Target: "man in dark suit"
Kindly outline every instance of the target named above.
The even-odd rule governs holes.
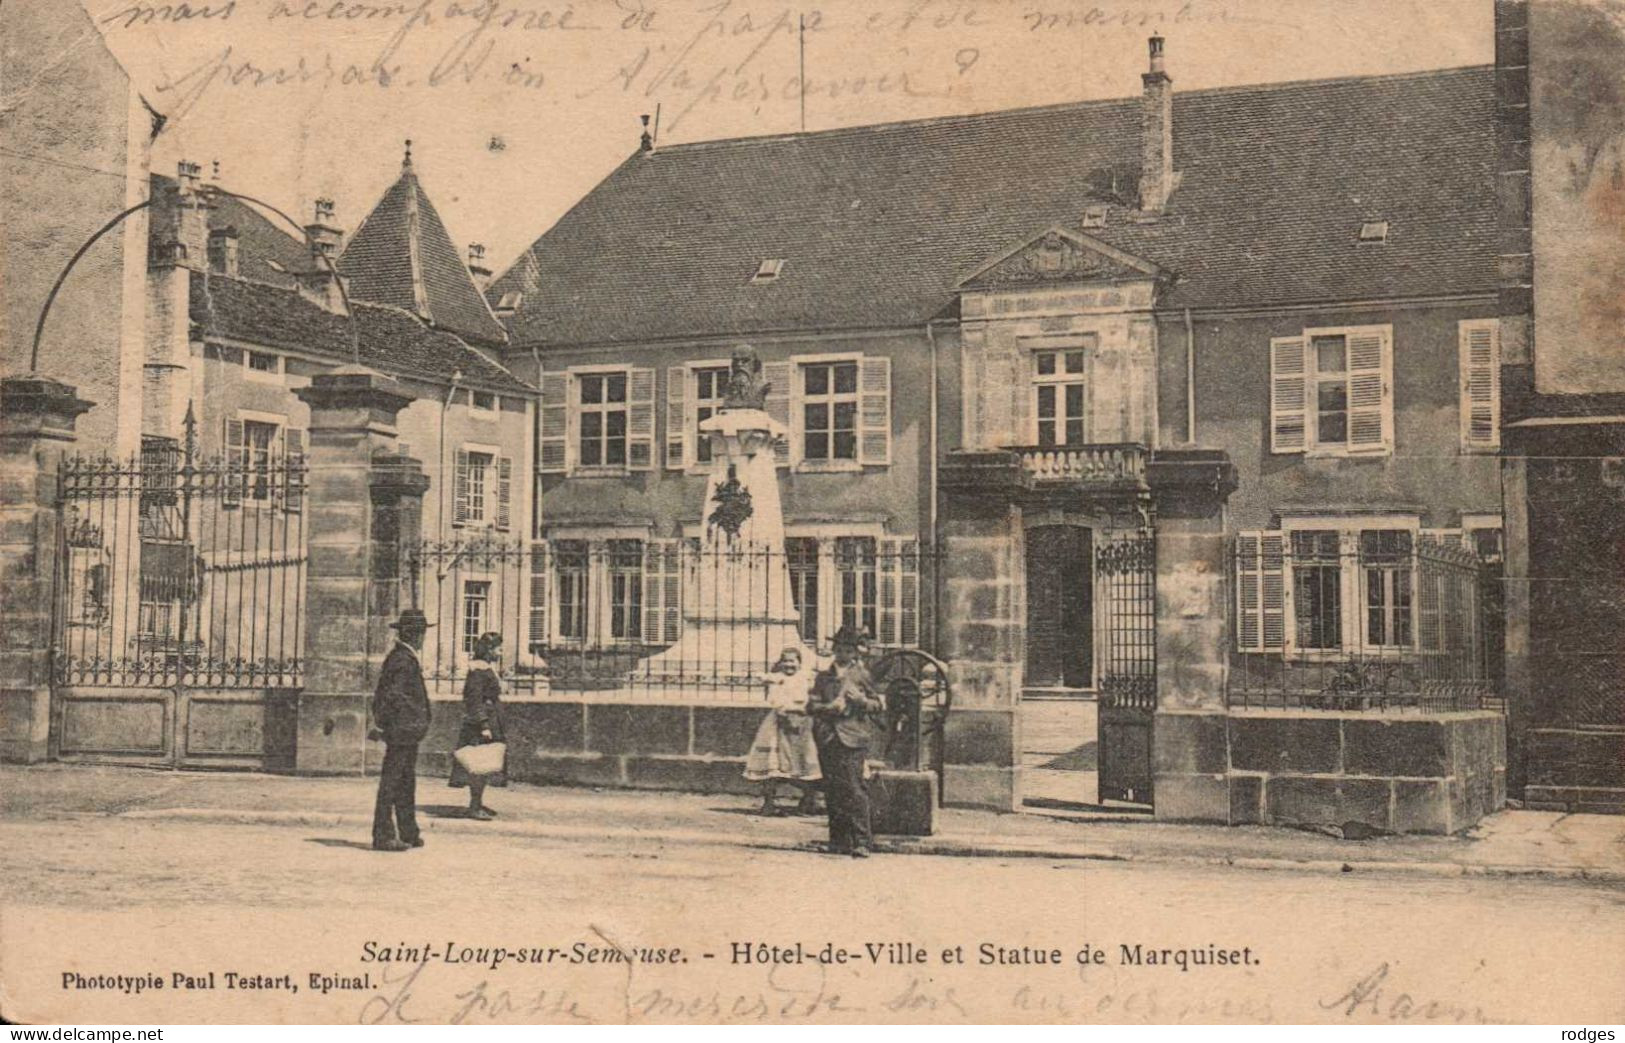
[[[381,737],[387,746],[380,773],[373,826],[373,848],[380,851],[401,852],[424,845],[415,815],[415,766],[418,748],[430,725],[430,707],[418,656],[430,624],[421,610],[407,609],[391,627],[397,630],[397,641],[383,662],[373,701],[374,737]]]
[[[807,711],[814,721],[814,736],[825,781],[830,835],[828,851],[858,858],[867,857],[872,845],[869,802],[863,774],[871,738],[869,716],[884,709],[859,653],[863,636],[853,628],[843,626],[834,638],[834,662],[815,678]]]

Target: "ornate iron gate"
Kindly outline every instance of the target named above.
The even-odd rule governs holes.
[[[1103,617],[1098,732],[1100,798],[1147,804],[1152,802],[1151,746],[1153,715],[1156,704],[1156,561],[1154,532],[1142,531],[1104,538],[1096,544],[1095,567]]]
[[[59,473],[59,538],[52,656],[55,687],[53,742],[59,757],[175,764],[272,767],[293,756],[294,692],[302,683],[305,467],[302,431],[251,432],[216,456],[199,455],[194,417],[188,411],[184,440],[147,437],[138,456],[69,456]]]

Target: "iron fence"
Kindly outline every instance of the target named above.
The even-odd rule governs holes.
[[[602,693],[635,698],[760,701],[768,667],[787,644],[825,650],[838,627],[852,626],[870,635],[876,649],[916,648],[924,644],[921,598],[929,557],[914,541],[864,537],[787,540],[783,548],[707,549],[696,540],[612,538],[523,541],[474,530],[445,541],[424,541],[412,554],[412,601],[437,624],[422,655],[426,675],[440,693],[459,690],[479,634],[494,631],[503,635],[502,670],[521,693]]]
[[[140,453],[121,460],[108,456],[68,456],[59,471],[60,537],[52,667],[58,683],[77,686],[256,688],[295,687],[301,683],[305,548],[303,519],[307,472],[301,445],[267,441],[227,447],[222,454],[205,456],[198,453],[195,424],[189,411],[183,440],[146,437]]]
[[[1233,644],[1226,694],[1230,706],[1303,708],[1345,712],[1448,711],[1500,707],[1494,656],[1500,622],[1495,572],[1458,537],[1391,529],[1348,532],[1327,529],[1240,534],[1231,548]]]

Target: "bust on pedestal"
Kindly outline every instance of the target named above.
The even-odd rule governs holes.
[[[785,647],[802,644],[790,585],[775,447],[787,430],[762,409],[768,389],[759,359],[748,345],[736,349],[722,410],[699,425],[700,432],[711,439],[713,467],[706,484],[704,533],[699,553],[688,562],[683,575],[684,627],[680,641],[642,664],[639,673],[657,682],[760,681]]]

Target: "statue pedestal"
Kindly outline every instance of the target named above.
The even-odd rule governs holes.
[[[682,582],[684,628],[679,642],[641,664],[635,676],[641,681],[685,683],[712,679],[732,683],[763,679],[784,648],[801,645],[798,615],[793,602],[785,550],[785,535],[774,446],[785,434],[784,426],[759,409],[728,409],[700,423],[700,431],[712,437],[713,465],[705,493],[705,534],[698,554],[686,556]]]

